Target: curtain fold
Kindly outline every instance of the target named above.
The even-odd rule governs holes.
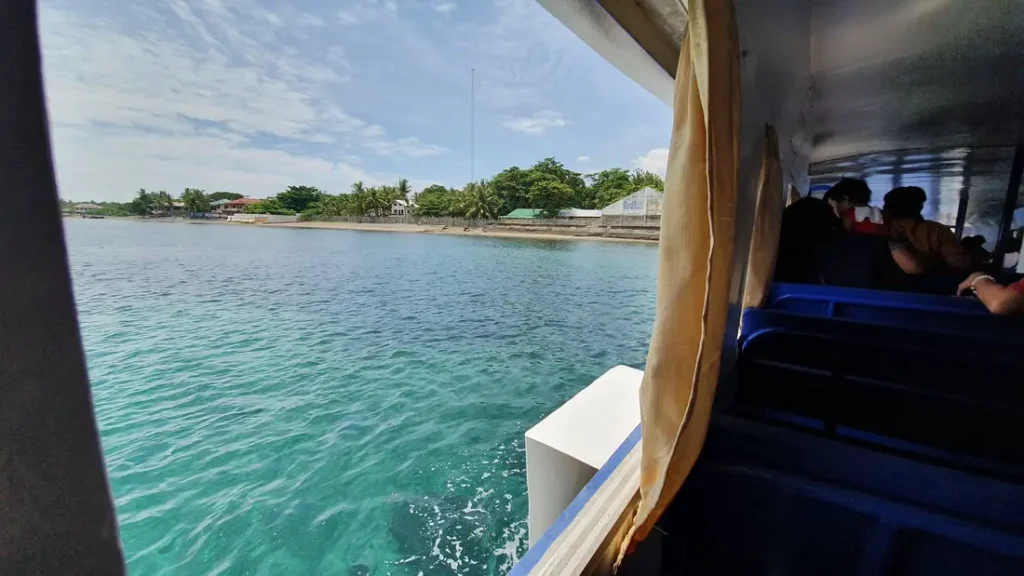
[[[792,204],[801,199],[801,195],[800,192],[795,185],[791,184],[789,190],[787,201],[787,207]]]
[[[774,272],[777,256],[783,207],[783,181],[777,133],[773,126],[767,126],[765,130],[762,163],[758,185],[758,193],[747,265],[742,305],[744,309],[752,307],[756,308],[762,306],[768,294]]]
[[[641,416],[643,429],[640,502],[632,528],[622,547],[623,552],[632,540],[644,540],[691,470],[704,441],[719,373],[721,350],[724,340],[733,262],[740,121],[739,50],[733,0],[688,0],[688,25],[680,55],[676,77],[673,129],[668,163],[661,231],[655,324],[641,391]]]

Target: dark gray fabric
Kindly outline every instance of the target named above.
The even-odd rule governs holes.
[[[0,0],[0,574],[122,574],[124,570],[113,506],[105,474],[77,324],[49,146],[37,33],[36,8],[34,0]]]

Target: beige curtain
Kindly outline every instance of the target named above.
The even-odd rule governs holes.
[[[787,200],[787,206],[791,205],[800,199],[801,199],[801,195],[799,191],[796,186],[791,184]]]
[[[644,539],[683,483],[703,445],[717,381],[728,310],[734,243],[740,116],[739,48],[732,0],[688,0],[688,31],[683,43],[676,76],[673,130],[668,164],[661,230],[655,325],[641,391],[641,416],[643,429],[640,503],[628,541]]]
[[[765,132],[762,163],[758,186],[758,195],[748,258],[742,305],[744,309],[752,307],[760,307],[766,299],[774,272],[776,262],[783,207],[783,180],[780,161],[778,139],[775,129],[771,126],[767,126]]]

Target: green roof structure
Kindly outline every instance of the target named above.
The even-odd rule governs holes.
[[[539,209],[533,209],[521,208],[514,210],[508,214],[500,217],[500,219],[534,219],[542,217],[543,210]]]

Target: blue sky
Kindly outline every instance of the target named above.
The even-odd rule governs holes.
[[[179,192],[185,187],[235,191],[254,197],[270,196],[290,184],[311,184],[335,193],[346,191],[357,179],[373,185],[407,177],[417,189],[434,182],[459,187],[469,180],[469,70],[476,68],[476,176],[485,178],[510,165],[524,166],[553,155],[575,170],[589,172],[615,166],[664,172],[672,110],[609,65],[533,0],[352,0],[331,4],[310,1],[224,0],[41,0],[41,30],[53,142],[62,197],[77,200],[128,200],[139,187]]]

